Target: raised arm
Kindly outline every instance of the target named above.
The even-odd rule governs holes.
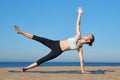
[[[80,29],[81,17],[83,12],[82,8],[79,7],[78,10],[78,15],[76,25],[76,37],[79,38],[81,37]]]

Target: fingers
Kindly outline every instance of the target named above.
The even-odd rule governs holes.
[[[78,10],[82,10],[82,7],[78,7]]]
[[[83,11],[82,7],[78,7],[78,8],[77,10],[80,15],[81,13],[82,15]]]

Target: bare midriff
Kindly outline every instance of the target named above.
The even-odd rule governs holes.
[[[60,43],[60,47],[62,51],[70,50],[69,44],[68,40],[61,40]]]

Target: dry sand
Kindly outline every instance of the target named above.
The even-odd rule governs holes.
[[[39,67],[29,70],[31,71],[25,72],[9,72],[9,70],[22,70],[19,68],[0,68],[0,80],[120,80],[120,66],[114,67],[108,66],[92,67],[85,67],[87,71],[96,71],[100,69],[103,70],[105,70],[105,74],[79,74],[76,72],[80,71],[80,67],[76,66],[64,67],[58,66],[60,67],[55,67],[51,66],[53,67]]]

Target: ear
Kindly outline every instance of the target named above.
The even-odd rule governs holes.
[[[83,41],[86,43],[90,43],[90,40],[85,40],[87,41]]]
[[[87,40],[88,43],[92,41],[88,40]]]

